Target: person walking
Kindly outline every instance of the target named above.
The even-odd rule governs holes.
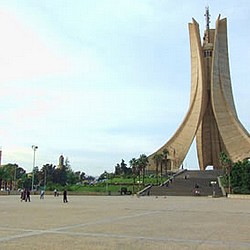
[[[20,193],[21,192],[20,198],[21,202],[24,200],[25,200],[25,190],[21,189]]]
[[[67,197],[67,192],[68,191],[64,190],[63,195],[63,202],[66,203],[68,202]]]
[[[26,189],[25,202],[29,201],[30,203],[30,191],[27,189]]]
[[[44,199],[45,192],[46,191],[42,190],[40,192],[40,199]]]

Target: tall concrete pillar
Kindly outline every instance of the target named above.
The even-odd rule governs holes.
[[[169,159],[172,171],[177,171],[183,162],[194,139],[196,136],[197,151],[200,169],[205,170],[207,166],[212,166],[216,169],[220,169],[220,153],[224,151],[233,162],[246,159],[250,157],[250,138],[249,134],[240,122],[237,115],[233,98],[229,66],[227,32],[227,19],[218,17],[215,29],[210,29],[209,24],[210,22],[208,8],[206,14],[207,24],[202,41],[200,38],[200,32],[198,23],[193,19],[189,26],[191,61],[191,88],[189,109],[182,123],[170,140],[158,150],[148,157],[150,163],[149,170],[154,171],[155,167],[154,158],[155,154],[161,154],[166,149],[169,154]]]

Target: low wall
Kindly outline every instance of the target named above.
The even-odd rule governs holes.
[[[117,192],[80,192],[68,191],[67,194],[69,195],[80,196],[84,195],[97,196],[101,196],[112,195],[112,196],[116,195],[120,195],[120,193],[119,192],[115,193]],[[3,196],[14,195],[20,195],[20,192],[16,191],[11,191],[10,193],[6,192],[0,192],[0,196],[3,195]],[[45,195],[54,195],[54,192],[52,191],[47,191],[46,190]],[[34,191],[36,192],[31,192],[31,195],[40,195],[40,192],[38,191]],[[61,195],[62,197],[63,192],[58,191],[60,197]]]
[[[250,195],[238,194],[228,194],[227,196],[228,198],[239,199],[250,199]]]

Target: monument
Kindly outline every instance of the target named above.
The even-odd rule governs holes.
[[[149,157],[149,171],[156,171],[156,161],[157,155],[167,154],[166,169],[174,172],[178,170],[182,164],[195,137],[196,137],[197,152],[200,170],[205,170],[207,166],[213,166],[214,169],[220,169],[220,153],[223,152],[234,162],[245,159],[250,158],[250,138],[249,134],[238,119],[232,93],[229,65],[227,34],[227,19],[218,17],[215,29],[210,29],[210,16],[208,6],[205,13],[206,21],[206,28],[204,34],[202,44],[200,37],[199,25],[194,18],[189,24],[190,48],[191,54],[191,89],[189,109],[182,123],[170,140],[158,150]]]

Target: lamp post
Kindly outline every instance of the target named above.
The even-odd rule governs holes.
[[[32,185],[31,189],[33,192],[34,184],[34,175],[35,161],[35,153],[38,148],[38,146],[32,145],[33,153],[33,164],[32,179]]]
[[[106,191],[108,195],[108,174],[107,172],[105,178],[106,176]]]
[[[17,170],[17,166],[15,163],[15,165],[14,168],[15,166],[14,171],[14,190],[16,190],[16,174]]]

